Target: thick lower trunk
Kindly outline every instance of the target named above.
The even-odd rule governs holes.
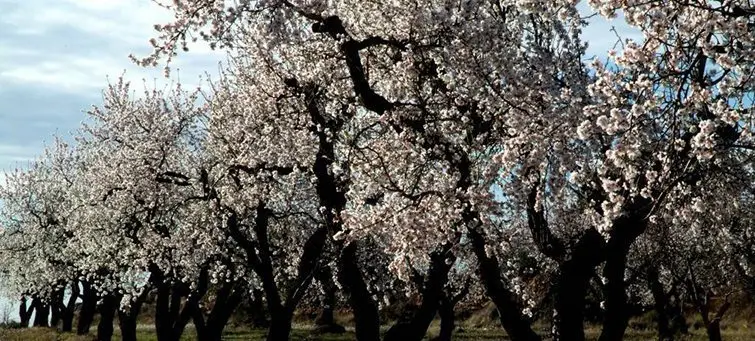
[[[146,300],[147,295],[149,292],[148,288],[144,288],[142,294],[137,297],[131,304],[127,310],[118,309],[118,319],[121,336],[122,341],[137,341],[136,336],[136,331],[137,319],[144,301]]]
[[[499,314],[501,324],[504,329],[512,341],[540,341],[541,337],[532,329],[530,320],[525,317],[522,312],[522,308],[516,297],[505,287],[500,276],[500,268],[496,258],[488,256],[485,250],[485,241],[482,235],[478,231],[470,229],[469,234],[475,255],[478,258],[480,278],[485,289],[487,295],[496,307]]]
[[[334,314],[336,303],[336,296],[337,288],[333,281],[332,273],[329,266],[323,266],[318,273],[318,279],[322,286],[324,291],[324,294],[321,301],[322,305],[320,312],[315,320],[316,330],[321,333],[345,333],[345,328],[335,322]]]
[[[72,313],[65,312],[61,314],[62,327],[61,328],[62,333],[63,332],[71,332],[73,329],[73,322],[74,314]]]
[[[349,302],[354,315],[356,339],[359,341],[376,341],[380,340],[380,321],[377,304],[373,299],[361,274],[357,261],[357,242],[355,241],[343,247],[339,259],[339,269],[338,278],[349,297]]]
[[[443,290],[448,280],[448,273],[453,262],[447,263],[446,261],[445,252],[431,254],[431,263],[427,277],[424,281],[419,277],[418,280],[422,286],[420,290],[422,297],[422,303],[412,317],[407,323],[398,323],[388,330],[383,341],[419,341],[423,339],[429,326],[437,313],[439,305],[444,293]]]
[[[195,309],[193,317],[198,339],[212,341],[220,341],[222,337],[223,331],[233,313],[237,307],[245,291],[245,286],[235,283],[224,283],[217,292],[215,299],[215,303],[206,322],[200,309]]]
[[[722,341],[721,331],[720,329],[720,325],[718,321],[714,321],[709,324],[706,328],[706,333],[707,331],[709,341]]]
[[[155,319],[156,334],[159,341],[176,341],[180,339],[184,332],[186,326],[191,319],[197,306],[197,301],[201,298],[202,294],[195,293],[192,297],[187,299],[182,308],[182,301],[189,294],[186,291],[169,283],[158,283]]]
[[[170,285],[159,280],[156,282],[157,292],[155,308],[155,328],[158,341],[172,341],[176,338],[173,335],[172,320],[170,310],[170,297],[171,299]]]
[[[584,317],[585,299],[589,282],[589,278],[568,269],[568,267],[562,267],[557,283],[555,302],[555,306],[556,314],[555,319],[556,331],[554,336],[554,340],[575,341],[581,341],[585,339],[584,328]]]
[[[607,281],[604,288],[605,300],[605,316],[602,330],[599,341],[619,341],[623,340],[625,331],[628,325],[629,316],[624,275],[626,264],[626,254],[628,250],[611,250],[609,249],[603,273]]]
[[[49,304],[45,303],[41,300],[36,300],[36,304],[35,308],[36,312],[35,317],[33,322],[33,326],[38,327],[49,327],[49,322],[50,308]]]
[[[600,263],[604,245],[603,237],[594,229],[589,229],[582,234],[568,256],[559,266],[559,273],[555,288],[555,327],[554,340],[581,341],[585,339],[584,328],[584,319],[587,293],[590,281],[593,276],[595,269]]]
[[[62,326],[61,330],[64,332],[71,332],[73,328],[73,321],[75,314],[76,306],[76,302],[79,296],[80,290],[79,285],[77,281],[71,281],[71,292],[65,305],[63,301],[61,296],[60,318],[62,322]]]
[[[451,341],[455,326],[454,303],[447,299],[443,299],[440,304],[438,312],[440,319],[440,327],[439,334],[435,340],[436,341]]]
[[[289,311],[282,309],[277,310],[271,313],[270,327],[268,329],[268,333],[266,339],[268,341],[280,341],[289,340],[292,326],[293,313]]]
[[[267,316],[267,312],[264,306],[264,301],[263,294],[262,290],[254,289],[252,293],[252,297],[248,299],[247,315],[249,315],[249,321],[253,328],[268,328],[270,323]]]
[[[688,334],[688,327],[683,308],[683,305],[680,297],[675,288],[673,288],[669,296],[671,298],[670,300],[669,319],[671,334],[681,333],[684,334]]]
[[[656,319],[658,335],[658,339],[661,341],[673,340],[673,333],[671,330],[669,323],[669,317],[667,313],[667,308],[669,305],[669,301],[664,288],[659,279],[659,275],[657,269],[651,265],[647,271],[647,279],[648,285],[654,300],[654,308],[656,315]]]
[[[119,306],[119,298],[111,294],[103,297],[101,303],[98,308],[100,317],[97,330],[97,341],[111,341],[114,330],[114,319],[116,311]]]
[[[121,333],[121,337],[122,341],[137,341],[136,335],[137,315],[133,315],[127,312],[119,310],[118,315],[119,328]]]
[[[605,264],[603,270],[603,276],[607,281],[604,287],[605,313],[604,322],[599,341],[619,341],[623,340],[630,316],[627,300],[626,285],[624,278],[628,253],[632,244],[647,229],[647,222],[644,217],[648,214],[646,210],[650,205],[644,201],[635,205],[626,216],[621,216],[614,221],[611,233],[605,249]]]
[[[20,323],[24,328],[29,327],[31,320],[32,314],[35,306],[34,299],[27,305],[27,298],[23,296],[19,309],[19,313]]]
[[[55,301],[50,304],[50,327],[55,328],[57,328],[60,322],[61,314],[60,316],[61,310],[60,303],[56,301]],[[56,299],[57,301],[57,296]]]
[[[96,292],[87,283],[82,283],[83,291],[81,309],[79,315],[77,327],[77,335],[85,335],[89,333],[96,311],[96,306],[98,299]]]

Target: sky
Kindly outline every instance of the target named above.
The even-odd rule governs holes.
[[[148,41],[153,35],[154,23],[167,23],[171,18],[170,12],[147,0],[0,0],[0,95],[0,182],[5,172],[24,166],[42,152],[45,144],[53,141],[53,134],[69,138],[85,117],[84,112],[93,105],[101,103],[101,90],[106,86],[109,79],[113,80],[125,72],[125,78],[132,81],[138,91],[144,78],[149,86],[169,83],[163,77],[161,68],[144,68],[134,65],[127,56],[131,53],[142,57],[151,50]],[[217,71],[219,62],[225,58],[224,54],[199,45],[175,59],[172,68],[177,69],[182,83],[189,85],[197,85],[205,71]],[[583,31],[592,48],[586,54],[604,56],[606,51],[618,40],[610,28],[615,25],[622,36],[638,38],[637,32],[620,23],[620,18],[614,22],[591,18],[591,25]],[[586,15],[589,11],[584,2],[580,8]]]

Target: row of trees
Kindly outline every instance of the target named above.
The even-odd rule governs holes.
[[[148,295],[155,296],[155,328],[160,340],[178,340],[190,321],[202,340],[217,340],[239,302],[246,298],[265,303],[269,320],[268,340],[288,340],[295,311],[303,301],[323,299],[328,323],[338,294],[352,310],[358,341],[380,340],[381,307],[410,297],[418,303],[382,337],[386,340],[421,340],[436,315],[442,316],[441,338],[450,339],[456,302],[490,300],[511,340],[541,340],[531,322],[550,318],[554,340],[583,340],[587,297],[601,297],[602,341],[622,340],[635,302],[645,300],[657,310],[659,337],[670,338],[682,325],[681,301],[694,302],[713,340],[721,338],[717,326],[728,305],[723,291],[755,284],[753,229],[753,99],[755,48],[755,8],[750,1],[588,1],[601,15],[612,16],[619,11],[645,35],[642,42],[628,41],[604,63],[596,58],[586,65],[581,30],[585,24],[573,1],[428,0],[424,1],[285,0],[229,1],[177,0],[165,5],[175,12],[175,22],[158,26],[153,55],[135,61],[145,66],[171,60],[194,39],[229,51],[229,64],[208,91],[150,90],[137,95],[123,79],[104,90],[104,104],[92,109],[72,144],[59,140],[27,168],[9,174],[1,193],[3,230],[0,240],[4,287],[22,298],[21,317],[27,324],[31,309],[70,330],[77,300],[82,301],[77,331],[85,333],[99,312],[98,339],[110,340],[116,313],[124,340],[135,340],[136,317]]]

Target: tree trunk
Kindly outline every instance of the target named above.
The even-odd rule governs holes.
[[[173,283],[166,279],[161,270],[152,264],[150,267],[150,284],[157,288],[157,296],[155,306],[155,325],[157,337],[159,341],[178,341],[184,333],[186,326],[195,315],[199,305],[199,301],[203,298],[207,290],[208,280],[208,273],[207,268],[201,268],[199,277],[197,289],[192,291],[186,284],[179,282]]]
[[[647,270],[647,279],[648,285],[654,299],[654,309],[656,313],[656,319],[658,334],[658,339],[661,341],[666,341],[673,340],[673,333],[669,325],[669,318],[667,312],[669,304],[665,289],[659,279],[658,269],[654,266],[649,266]]]
[[[356,340],[361,341],[380,341],[380,321],[377,305],[368,289],[360,271],[357,261],[357,242],[354,241],[343,247],[339,259],[339,269],[338,278],[349,297],[349,302],[354,314],[355,326]]]
[[[223,331],[233,313],[237,307],[245,291],[245,287],[239,283],[225,282],[216,293],[214,305],[206,321],[205,320],[201,309],[195,309],[193,317],[198,339],[210,341],[220,341],[222,337]]]
[[[282,308],[271,312],[271,316],[270,325],[266,339],[268,341],[276,341],[289,340],[292,327],[293,312],[287,310]]]
[[[247,299],[248,304],[247,309],[247,313],[250,318],[249,322],[253,328],[268,328],[270,323],[267,317],[267,312],[264,306],[263,294],[262,290],[257,289],[253,289],[252,296]]]
[[[119,309],[118,312],[118,318],[119,328],[121,332],[121,337],[122,341],[137,341],[136,334],[137,318],[138,314],[132,314],[133,310],[130,309],[130,312],[126,312]]]
[[[174,320],[170,310],[171,296],[171,291],[170,284],[163,281],[160,281],[155,284],[157,288],[157,292],[155,308],[155,327],[158,341],[174,341],[173,328],[172,321]]]
[[[605,314],[603,326],[599,341],[619,341],[623,340],[625,331],[628,325],[629,316],[624,277],[628,247],[615,249],[609,243],[603,274],[607,281],[604,288],[605,300]]]
[[[586,303],[586,297],[590,280],[602,258],[603,246],[603,238],[595,229],[589,229],[582,234],[569,255],[559,266],[559,272],[556,283],[555,292],[555,327],[554,340],[581,341],[585,339],[584,328],[584,314]]]
[[[77,329],[77,335],[85,335],[89,333],[91,325],[93,322],[96,311],[96,306],[98,299],[97,294],[91,286],[87,282],[82,282],[82,287],[83,291],[81,309],[78,320]]]
[[[37,299],[32,298],[31,303],[30,301],[27,308],[27,299],[24,295],[21,299],[21,303],[19,307],[20,324],[25,328],[29,327],[30,322],[33,311],[35,306],[34,301]]]
[[[603,270],[603,276],[607,281],[604,287],[605,311],[604,324],[598,341],[619,341],[623,340],[630,316],[628,303],[627,303],[626,284],[624,279],[628,254],[631,246],[634,242],[647,228],[647,222],[644,217],[647,216],[650,204],[641,200],[628,209],[630,213],[615,220],[605,250],[605,264]]]
[[[440,302],[443,297],[443,290],[448,280],[448,273],[453,262],[447,262],[445,249],[431,255],[431,262],[426,280],[418,275],[415,281],[421,286],[419,290],[421,294],[422,301],[419,307],[409,321],[404,323],[398,322],[385,334],[384,341],[419,341],[423,339],[431,322],[437,313]]]
[[[493,256],[489,257],[485,250],[485,242],[483,236],[476,230],[470,229],[469,234],[472,244],[473,250],[478,260],[479,265],[480,277],[487,295],[495,305],[499,315],[501,324],[512,341],[540,341],[541,337],[532,329],[530,320],[523,315],[521,305],[513,294],[504,285],[499,271],[500,268],[497,259]]]
[[[63,291],[62,289],[55,292],[52,296],[50,304],[50,327],[57,328],[60,321],[61,308],[63,297]]]
[[[119,328],[121,332],[121,337],[122,341],[136,341],[136,333],[137,319],[144,301],[145,301],[149,292],[149,288],[143,288],[141,293],[131,304],[127,310],[118,309],[118,316]]]
[[[119,306],[119,298],[112,294],[110,294],[103,297],[101,303],[98,308],[100,317],[97,330],[97,341],[111,341],[114,330],[114,321],[115,313]]]
[[[35,301],[36,306],[35,308],[36,312],[33,324],[34,327],[49,327],[49,320],[50,308],[49,304],[46,303],[39,299]]]
[[[335,322],[334,314],[336,303],[336,296],[337,288],[333,280],[332,270],[327,266],[323,266],[318,273],[318,279],[324,291],[322,299],[322,307],[319,314],[315,320],[316,330],[319,333],[335,333],[340,334],[345,332],[345,328]]]
[[[440,303],[438,312],[440,319],[440,327],[439,334],[435,340],[436,341],[451,341],[455,325],[454,303],[448,298],[444,294],[444,296]]]
[[[62,322],[62,332],[71,332],[73,327],[73,321],[75,313],[76,306],[76,302],[79,296],[80,289],[77,281],[73,281],[71,284],[71,293],[67,301],[67,304],[65,304],[61,301],[60,315]]]
[[[670,303],[669,304],[669,316],[671,332],[673,334],[680,333],[684,334],[688,334],[688,328],[684,312],[683,305],[682,301],[678,292],[676,285],[674,285],[668,295]]]

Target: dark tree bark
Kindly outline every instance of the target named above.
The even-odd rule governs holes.
[[[463,299],[469,293],[469,283],[468,281],[462,289],[454,295],[448,290],[446,290],[441,298],[438,313],[440,320],[440,327],[439,334],[433,341],[451,341],[455,327],[455,305]]]
[[[528,196],[527,214],[528,218],[528,226],[534,242],[540,252],[558,263],[559,272],[552,289],[554,296],[554,312],[553,321],[554,327],[552,335],[554,340],[580,341],[585,340],[584,327],[584,317],[587,291],[595,270],[602,260],[604,245],[603,237],[592,227],[575,237],[576,241],[567,247],[564,242],[553,234],[547,221],[542,206],[537,207],[537,196],[538,188],[533,185]]]
[[[98,307],[100,318],[97,329],[97,341],[111,341],[114,330],[114,319],[116,311],[119,307],[120,297],[113,294],[109,294],[102,297],[101,303]]]
[[[96,306],[99,299],[98,295],[88,282],[81,282],[82,292],[81,300],[82,298],[81,308],[79,315],[77,327],[77,335],[85,335],[89,333],[92,324],[96,313]]]
[[[556,282],[555,294],[556,326],[556,333],[553,340],[569,340],[580,341],[585,339],[584,328],[584,314],[588,287],[595,270],[602,258],[603,246],[603,238],[595,229],[589,229],[583,233],[573,247],[568,257],[559,264],[559,272]]]
[[[605,303],[605,313],[602,332],[599,341],[618,341],[623,340],[625,331],[628,325],[629,316],[626,292],[626,285],[624,281],[624,275],[629,245],[613,245],[609,242],[603,274],[607,281],[604,287]]]
[[[670,327],[669,317],[667,313],[669,305],[668,297],[664,288],[659,279],[658,269],[655,266],[651,265],[647,267],[647,280],[648,286],[654,299],[654,309],[656,313],[656,320],[659,340],[662,341],[673,340],[673,333]]]
[[[24,328],[29,327],[30,320],[35,307],[35,303],[33,302],[37,299],[33,298],[32,299],[27,306],[27,297],[23,296],[21,299],[21,303],[19,307],[19,311],[20,323]]]
[[[334,282],[331,268],[323,265],[318,273],[318,279],[324,291],[324,293],[321,301],[322,305],[320,312],[315,320],[316,330],[319,333],[335,333],[340,334],[345,332],[345,328],[335,322],[334,313],[335,312],[337,288]]]
[[[376,341],[380,340],[380,321],[377,305],[368,289],[357,263],[357,242],[352,242],[342,248],[341,254],[339,257],[339,269],[338,278],[340,283],[348,294],[350,305],[354,315],[356,339],[359,341]]]
[[[469,234],[472,244],[473,250],[479,262],[480,274],[480,278],[483,283],[486,293],[491,299],[498,311],[501,324],[507,333],[510,339],[514,341],[540,341],[541,337],[532,329],[531,322],[522,313],[522,307],[520,302],[516,299],[515,295],[506,288],[500,276],[500,267],[497,259],[493,256],[488,256],[485,250],[485,242],[483,236],[477,230],[469,230]]]
[[[223,331],[229,320],[242,298],[246,288],[240,283],[227,282],[222,284],[215,296],[215,302],[206,320],[200,309],[196,308],[194,312],[193,320],[197,331],[197,339],[211,341],[220,341],[222,336]]]
[[[331,117],[322,114],[318,102],[321,94],[316,84],[306,84],[301,87],[294,78],[285,82],[289,88],[303,97],[310,117],[310,131],[318,137],[318,149],[312,171],[317,180],[316,191],[320,207],[322,207],[326,230],[331,237],[343,230],[340,215],[346,205],[346,193],[349,184],[331,172],[331,167],[336,159],[334,142],[331,135],[319,127],[327,127],[334,132],[341,131],[348,117],[339,116]],[[379,341],[380,321],[377,306],[373,299],[357,263],[357,240],[347,244],[336,242],[336,250],[340,253],[338,257],[338,279],[346,294],[354,315],[356,338],[360,341]],[[348,39],[340,46],[343,52],[358,94],[364,101],[366,92],[370,92],[369,84],[365,81],[358,50],[359,48],[354,40]],[[332,34],[335,32],[346,33],[339,18],[334,15],[312,27],[315,32]],[[380,96],[371,91],[373,96],[365,101],[380,100]]]
[[[122,341],[136,341],[136,334],[137,320],[142,308],[143,304],[146,300],[150,292],[150,287],[144,287],[141,292],[131,303],[127,310],[117,309],[119,329],[120,329]],[[147,283],[153,282],[151,276]]]
[[[249,322],[253,328],[268,328],[270,323],[267,316],[267,312],[264,306],[263,291],[258,289],[252,289],[252,296],[247,298],[247,313],[249,317]]]
[[[59,289],[52,294],[50,305],[50,327],[57,328],[60,321],[61,315],[61,304],[63,299],[64,289]]]
[[[419,341],[423,339],[430,324],[438,312],[438,308],[443,297],[443,290],[448,280],[448,274],[455,259],[452,255],[448,253],[451,245],[447,245],[437,252],[431,253],[431,262],[427,277],[425,278],[419,274],[414,274],[414,280],[421,294],[422,302],[410,320],[405,322],[399,321],[387,331],[384,337],[384,341]]]
[[[266,208],[264,203],[260,203],[257,208],[254,225],[254,231],[257,243],[253,243],[240,229],[238,218],[235,213],[229,216],[227,223],[231,236],[245,251],[249,265],[261,279],[263,291],[266,297],[270,319],[267,340],[285,340],[289,338],[294,311],[303,297],[315,274],[329,232],[323,227],[318,228],[307,240],[303,247],[303,252],[298,265],[297,276],[289,285],[285,292],[285,304],[274,276],[272,253],[268,232],[269,220],[273,212]]]
[[[180,282],[172,282],[167,278],[161,270],[154,265],[150,265],[150,277],[151,283],[156,289],[157,294],[155,306],[155,325],[157,337],[159,341],[178,341],[183,334],[186,326],[190,321],[194,315],[194,310],[198,308],[198,303],[204,296],[207,290],[208,277],[208,273],[206,268],[201,269],[197,289],[193,291],[189,289],[188,285]]]
[[[64,295],[64,290],[61,290],[60,294],[54,302],[54,306],[58,312],[61,323],[62,321],[61,331],[66,332],[71,332],[73,328],[73,319],[75,314],[76,304],[80,291],[78,281],[71,281],[71,293],[66,301]]]
[[[629,307],[627,300],[626,285],[624,278],[628,253],[632,244],[647,229],[647,222],[645,218],[649,215],[652,206],[649,200],[638,200],[629,206],[628,213],[614,220],[605,249],[605,264],[603,270],[603,277],[607,279],[604,287],[605,313],[603,325],[599,341],[620,341],[624,339],[624,335],[630,318]]]
[[[678,283],[675,283],[672,287],[668,295],[669,299],[669,305],[670,327],[672,331],[672,334],[680,333],[683,334],[688,334],[688,326],[686,321],[683,303],[677,288]]]
[[[40,299],[36,299],[34,303],[35,303],[35,310],[36,312],[33,324],[34,327],[49,327],[49,322],[50,308],[49,304],[44,302]]]

